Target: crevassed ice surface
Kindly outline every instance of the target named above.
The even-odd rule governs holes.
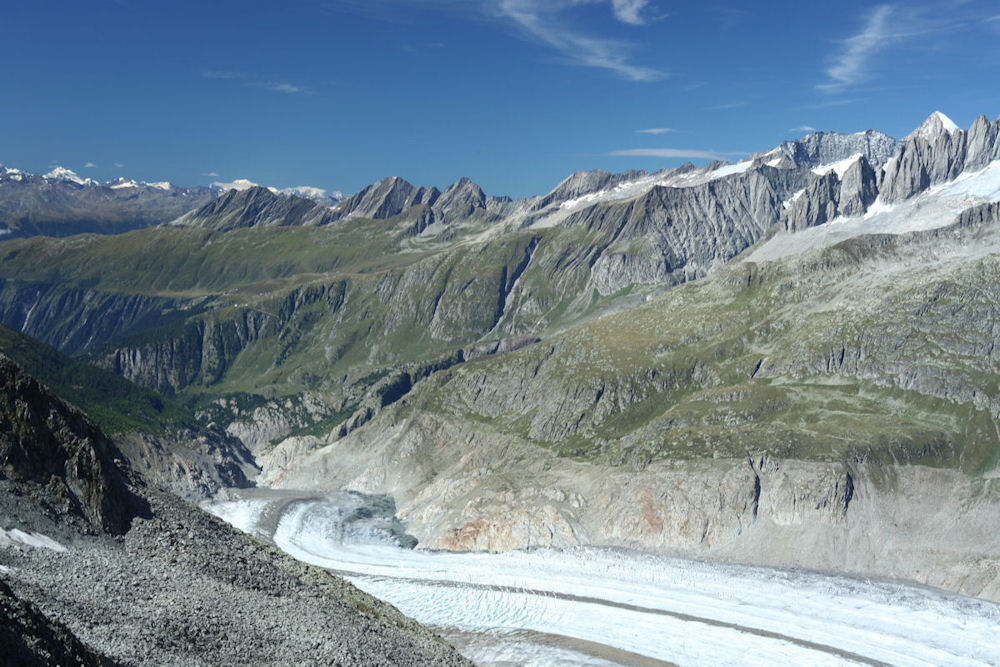
[[[350,544],[342,536],[366,531],[346,531],[334,526],[345,514],[331,502],[313,497],[289,503],[286,496],[280,509],[259,502],[239,500],[207,506],[210,512],[238,519],[244,529],[270,539],[291,556],[341,573],[361,589],[383,599],[450,638],[472,658],[484,664],[631,664],[660,661],[684,665],[863,664],[933,665],[1000,665],[1000,605],[895,582],[869,581],[798,571],[704,563],[615,550],[586,548],[492,554],[414,551],[383,544]]]

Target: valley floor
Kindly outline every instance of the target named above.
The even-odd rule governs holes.
[[[269,540],[294,557],[341,573],[363,590],[390,602],[406,614],[437,629],[480,664],[715,664],[862,664],[971,665],[1000,664],[1000,605],[894,581],[850,578],[796,570],[713,564],[607,549],[540,550],[502,553],[449,553],[403,549],[381,519],[355,506],[344,507],[343,496],[256,492],[251,497],[211,503],[206,508],[245,531]]]

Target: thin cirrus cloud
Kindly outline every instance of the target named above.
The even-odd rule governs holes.
[[[678,130],[672,128],[662,127],[660,128],[652,128],[635,130],[636,133],[654,135],[658,135],[677,132]]]
[[[707,106],[707,110],[712,111],[718,111],[736,109],[743,108],[749,105],[746,101],[734,101],[732,102],[724,103],[708,107]]]
[[[839,93],[873,77],[877,62],[876,57],[879,53],[914,39],[932,34],[955,30],[967,25],[974,18],[956,11],[963,5],[968,3],[963,0],[957,0],[942,5],[921,7],[912,5],[890,4],[878,5],[867,14],[860,31],[843,41],[832,56],[825,72],[827,80],[814,86],[821,93]]]
[[[629,26],[640,27],[665,18],[667,14],[659,13],[653,0],[312,0],[325,8],[351,11],[377,19],[391,22],[400,21],[403,9],[420,10],[431,8],[460,15],[475,14],[516,27],[521,37],[543,44],[559,54],[563,62],[571,65],[606,70],[626,80],[640,82],[658,81],[667,78],[668,73],[660,69],[635,64],[632,60],[633,44],[580,30],[572,25],[572,11],[586,5],[603,5],[609,8],[615,21]]]
[[[96,164],[91,162],[87,162],[86,164],[85,162],[84,168],[97,168],[97,166]]]
[[[557,51],[567,62],[574,65],[608,70],[625,79],[638,82],[647,82],[661,80],[667,77],[667,73],[658,69],[636,65],[631,62],[631,48],[629,44],[581,32],[568,26],[564,16],[567,10],[582,4],[593,4],[607,0],[499,0],[497,11],[500,16],[515,23],[525,34]],[[650,0],[611,0],[613,14],[618,21],[629,25],[638,26],[644,25],[654,19],[647,15],[651,5]]]
[[[697,159],[722,160],[730,157],[746,155],[746,152],[724,152],[712,150],[692,149],[652,148],[641,148],[612,151],[604,155],[612,157],[641,157],[664,158]]]
[[[264,78],[257,74],[247,72],[224,70],[206,70],[202,72],[202,78],[240,82],[243,86],[261,88],[275,92],[293,95],[310,95],[316,92],[309,87],[292,83],[272,80]]]
[[[815,132],[817,128],[807,125],[803,125],[788,129],[788,133],[804,133]]]
[[[845,41],[841,50],[826,71],[829,81],[816,86],[817,90],[825,92],[839,92],[867,77],[868,61],[893,38],[891,18],[895,9],[890,5],[882,5],[875,8],[869,16],[862,30]]]

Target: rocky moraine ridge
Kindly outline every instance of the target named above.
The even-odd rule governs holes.
[[[228,192],[160,226],[120,236],[9,240],[0,245],[0,322],[155,391],[197,416],[198,426],[243,445],[210,449],[220,459],[239,451],[246,480],[299,491],[343,489],[392,495],[405,526],[426,548],[494,550],[571,545],[622,546],[668,554],[901,577],[992,599],[1000,598],[999,384],[997,318],[1000,121],[980,117],[965,131],[937,113],[902,141],[872,130],[857,134],[815,133],[736,163],[612,175],[601,171],[574,173],[546,195],[518,200],[488,196],[466,178],[441,191],[387,178],[337,203],[316,202],[259,188]],[[135,457],[143,474],[194,497],[181,465],[166,474],[156,456]]]
[[[0,355],[0,547],[0,647],[6,663],[30,665],[63,664],[102,665],[141,664],[469,664],[450,647],[401,613],[324,571],[297,562],[231,528],[169,494],[146,485],[112,443],[82,413],[62,402],[8,359]]]

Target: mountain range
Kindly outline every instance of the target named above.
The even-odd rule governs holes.
[[[1000,302],[1000,121],[981,116],[965,131],[937,111],[909,135],[815,133],[738,161],[647,171],[573,173],[547,194],[514,200],[489,195],[467,178],[440,190],[388,177],[350,196],[308,198],[246,183],[226,190],[78,182],[61,177],[0,171],[0,220],[9,230],[0,252],[0,349],[66,398],[105,418],[119,452],[143,478],[192,500],[250,484],[319,493],[335,489],[390,496],[406,530],[426,549],[491,550],[588,545],[622,547],[681,556],[903,578],[1000,601],[1000,362],[996,304]],[[103,390],[80,394],[83,373]],[[19,223],[7,211],[32,211]],[[107,232],[57,238],[73,231]]]

